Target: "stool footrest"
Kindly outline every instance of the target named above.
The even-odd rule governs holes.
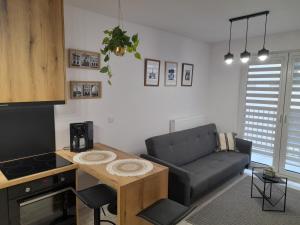
[[[185,217],[193,208],[190,208],[186,206],[180,204],[172,200],[168,199],[161,199],[142,211],[136,216],[138,216],[142,218],[155,225],[173,225],[175,224]]]

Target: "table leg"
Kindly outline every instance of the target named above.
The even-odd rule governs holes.
[[[286,208],[286,204],[287,190],[287,179],[286,177],[285,187],[284,200],[284,207],[283,212],[285,212]]]
[[[118,216],[117,221],[118,225],[149,225],[149,223],[142,219],[136,216],[141,210],[146,208],[152,204],[160,199],[168,197],[168,170],[166,170],[146,178],[119,188],[118,190]]]
[[[263,194],[262,198],[263,196],[262,209],[264,211],[265,197],[266,197],[265,192],[266,194],[266,184],[264,181],[264,187]]]
[[[254,168],[252,168],[252,173],[251,186],[251,198],[253,198],[253,176]]]

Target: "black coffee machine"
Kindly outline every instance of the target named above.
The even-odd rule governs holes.
[[[85,121],[87,122],[77,123],[71,123],[70,126],[70,150],[73,152],[82,152],[93,148],[93,122],[91,121]]]

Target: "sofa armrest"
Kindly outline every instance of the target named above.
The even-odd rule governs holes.
[[[189,172],[175,165],[147,154],[141,154],[141,157],[148,160],[165,166],[169,168],[169,198],[187,206],[190,205],[190,193],[191,189]]]
[[[245,139],[236,138],[236,146],[239,152],[244,153],[249,155],[249,159],[251,163],[251,155],[252,147],[252,143],[251,141],[243,140]]]
[[[145,154],[141,154],[141,157],[150,161],[152,161],[159,164],[163,165],[169,168],[169,172],[174,174],[178,176],[181,180],[183,182],[188,183],[190,182],[190,178],[187,171],[175,165],[165,161],[157,158],[150,155]]]

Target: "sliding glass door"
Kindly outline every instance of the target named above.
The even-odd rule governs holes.
[[[268,165],[273,165],[278,158],[278,154],[280,142],[282,114],[283,109],[284,95],[285,78],[287,66],[287,54],[282,54],[280,55],[273,55],[267,62],[253,61],[248,65],[247,72],[246,92],[245,101],[243,132],[244,139],[250,140],[253,144],[252,153],[252,161]]]
[[[300,174],[300,53],[291,53],[289,59],[289,67],[287,75],[287,79],[285,99],[284,118],[282,128],[280,167],[282,173],[295,172]]]
[[[297,53],[291,53],[271,55],[268,61],[264,62],[254,61],[247,66],[246,90],[244,98],[243,121],[243,138],[252,141],[253,145],[252,154],[252,161],[263,164],[273,166],[278,173],[300,178],[300,52]]]

